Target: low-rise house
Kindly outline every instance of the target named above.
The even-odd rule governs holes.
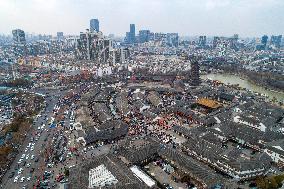
[[[280,165],[284,165],[284,139],[280,140],[279,140],[271,142],[266,145],[266,149],[264,150],[271,158],[274,162]]]

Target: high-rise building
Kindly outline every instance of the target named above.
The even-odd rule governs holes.
[[[167,45],[171,47],[178,47],[179,43],[179,38],[178,33],[167,33],[166,37],[167,35]]]
[[[92,32],[96,31],[97,32],[101,31],[99,29],[99,20],[97,19],[91,19],[90,22],[90,31]]]
[[[257,49],[255,50],[266,50],[267,49],[268,37],[269,36],[265,35],[261,37],[261,44],[257,44],[255,48]]]
[[[261,41],[261,43],[264,47],[265,50],[268,40],[268,36],[267,35],[263,35],[265,36],[262,36]]]
[[[16,30],[12,30],[13,40],[16,44],[17,43],[24,44],[26,41],[25,37],[25,33],[24,31],[19,29],[14,29]]]
[[[199,36],[199,43],[198,41],[199,46],[203,48],[204,47],[206,46],[206,36]]]
[[[149,41],[154,41],[155,40],[155,36],[154,32],[150,32],[149,37]]]
[[[63,40],[64,36],[63,32],[57,32],[57,39],[58,41]]]
[[[158,41],[162,41],[162,40],[166,39],[167,34],[163,33],[155,33],[154,35],[154,39]]]
[[[282,35],[274,36],[273,34],[271,37],[270,44],[276,47],[276,48],[280,48],[281,44]]]
[[[129,40],[130,43],[135,43],[135,24],[130,24]]]
[[[201,83],[199,71],[199,62],[197,57],[195,56],[190,56],[189,59],[191,63],[191,83],[193,86],[197,86]]]
[[[140,30],[139,33],[139,42],[141,43],[148,42],[150,39],[150,30]]]
[[[130,31],[128,32],[126,32],[125,42],[129,44],[132,44],[136,42],[135,29],[135,24],[130,24]]]
[[[98,62],[99,63],[106,63],[109,59],[110,50],[112,49],[113,45],[111,40],[105,38],[101,32],[90,32],[88,31],[84,33],[82,32],[80,33],[80,37],[77,41],[77,57],[80,59],[94,60]]]
[[[218,45],[219,43],[220,45],[221,39],[220,41],[220,37],[216,36],[214,36],[213,41],[213,48],[215,49]]]
[[[240,50],[239,49],[238,44],[239,35],[238,34],[234,34],[233,37],[229,38],[228,40],[230,48],[235,50],[236,51]]]
[[[126,36],[124,40],[126,43],[130,43],[130,32],[126,32]]]
[[[129,49],[127,48],[115,48],[111,50],[110,53],[110,62],[113,64],[120,63],[124,63],[127,58],[129,58],[130,54]]]
[[[233,37],[233,39],[237,41],[239,39],[239,35],[238,34],[234,34]]]

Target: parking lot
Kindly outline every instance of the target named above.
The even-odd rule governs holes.
[[[48,123],[48,118],[52,117],[52,112],[55,105],[58,99],[59,94],[54,94],[51,99],[49,95],[46,99],[46,103],[47,105],[45,109],[37,116],[33,124],[33,130],[28,135],[24,143],[22,144],[20,152],[13,163],[10,167],[10,170],[6,174],[3,179],[2,188],[13,189],[13,188],[17,189],[22,188],[32,188],[37,179],[38,174],[51,175],[51,173],[47,171],[43,171],[45,167],[43,151],[46,142],[49,137],[54,131],[50,129]]]

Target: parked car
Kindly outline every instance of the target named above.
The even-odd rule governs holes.
[[[25,181],[25,177],[22,177],[20,180],[21,183]]]
[[[18,181],[19,177],[20,176],[17,176],[15,177],[13,182],[16,183]]]
[[[15,175],[15,172],[11,172],[8,177],[11,178]]]

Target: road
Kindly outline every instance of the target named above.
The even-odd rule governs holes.
[[[45,109],[41,114],[41,116],[36,119],[30,133],[26,138],[21,148],[20,153],[16,157],[10,168],[6,173],[2,180],[2,184],[1,188],[8,189],[33,188],[32,187],[36,180],[34,176],[41,169],[45,166],[43,157],[42,153],[41,153],[46,142],[44,139],[49,137],[53,133],[55,129],[50,129],[48,124],[48,120],[45,118],[50,118],[52,115],[54,106],[55,106],[59,98],[64,92],[58,91],[54,92],[48,91],[50,92],[50,96],[46,98],[46,103],[47,105]],[[40,131],[38,128],[43,126],[45,124],[44,128],[41,129],[41,134],[37,141],[31,142],[31,137],[34,136],[37,131]],[[18,162],[21,158],[25,153],[25,157],[23,158],[23,162],[26,161],[26,165],[19,164]],[[29,143],[34,143],[34,149],[28,148]],[[20,176],[17,182],[13,182],[16,176]],[[18,170],[21,168],[23,169],[22,173],[18,174]],[[14,176],[11,178],[8,177],[13,173],[11,172],[15,172]],[[21,182],[21,177],[25,177],[25,181]],[[31,177],[31,181],[27,181],[27,177]],[[34,172],[30,173],[31,168],[34,168]],[[31,159],[31,157],[33,154],[35,158]],[[28,163],[31,165],[27,168]],[[34,161],[38,158],[38,162]],[[27,158],[28,153],[29,157]],[[27,151],[25,151],[27,147]],[[45,91],[40,91],[43,92]]]
[[[49,93],[49,95],[45,98],[47,106],[40,114],[40,115],[34,122],[33,127],[20,148],[20,151],[9,169],[4,176],[2,180],[3,185],[0,188],[9,189],[22,189],[26,188],[30,189],[34,187],[40,179],[40,186],[44,185],[53,188],[59,188],[59,184],[56,180],[56,175],[62,175],[65,169],[69,167],[82,162],[95,156],[106,153],[110,150],[109,146],[101,147],[93,149],[89,149],[86,153],[80,153],[76,155],[72,154],[69,148],[73,148],[75,143],[72,131],[70,129],[70,112],[74,110],[74,103],[78,97],[77,94],[81,94],[83,91],[78,85],[72,96],[66,102],[66,98],[61,98],[69,93],[70,95],[70,90],[60,91],[62,90],[47,90],[43,89],[31,92],[43,94]],[[64,127],[57,125],[57,127],[51,128],[49,122],[51,117],[59,114],[56,113],[69,112],[69,113],[65,115],[62,121]],[[48,162],[45,162],[45,149],[50,153]],[[43,178],[43,177],[46,170],[50,176]],[[60,180],[62,184],[66,180]],[[9,176],[14,172],[13,177]],[[38,140],[31,140],[31,138],[36,139]],[[33,167],[34,171],[30,172]],[[22,160],[21,164],[18,160]],[[51,167],[47,165],[51,163]],[[22,164],[25,160],[25,165]],[[17,172],[22,169],[22,172]],[[31,156],[35,156],[32,159]]]

